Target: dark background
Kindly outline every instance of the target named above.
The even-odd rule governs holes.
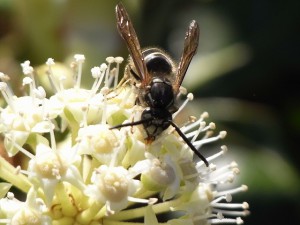
[[[285,224],[297,224],[300,211],[300,182],[299,178],[300,162],[299,132],[300,128],[300,63],[299,59],[300,21],[300,4],[298,0],[283,1],[277,0],[165,0],[123,1],[130,14],[138,34],[142,46],[160,46],[176,59],[180,57],[183,41],[184,33],[191,19],[197,20],[201,29],[200,46],[197,54],[194,58],[183,85],[196,96],[196,100],[190,104],[189,112],[199,115],[204,110],[210,112],[210,120],[214,121],[220,130],[226,129],[229,134],[225,141],[230,151],[229,156],[239,163],[241,171],[238,182],[249,185],[249,191],[234,197],[234,201],[247,201],[250,205],[251,215],[245,219],[245,224]],[[0,70],[12,76],[15,91],[20,83],[21,70],[19,64],[25,60],[30,60],[33,66],[43,64],[49,56],[58,61],[66,62],[75,53],[86,54],[85,70],[88,77],[84,78],[88,86],[90,68],[103,62],[108,55],[127,57],[127,49],[116,31],[114,8],[118,1],[88,1],[72,0],[58,1],[22,0],[8,1],[0,0]]]

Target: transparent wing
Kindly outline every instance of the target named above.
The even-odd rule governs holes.
[[[190,24],[186,33],[183,52],[179,63],[177,72],[174,84],[173,83],[174,93],[177,94],[180,86],[182,83],[185,75],[191,61],[197,50],[199,39],[200,30],[198,24],[194,19]]]
[[[125,41],[128,49],[133,61],[136,68],[137,72],[140,77],[142,86],[146,86],[150,80],[149,81],[149,77],[146,66],[144,62],[144,58],[142,54],[141,47],[134,28],[127,12],[125,8],[122,3],[118,3],[116,7],[117,27],[120,34]]]

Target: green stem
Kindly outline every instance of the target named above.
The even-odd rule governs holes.
[[[105,225],[145,225],[145,223],[133,222],[125,222],[112,220],[108,219],[104,219],[102,224]],[[157,223],[157,225],[167,225],[167,223]]]
[[[17,171],[16,168],[9,163],[2,157],[0,155],[0,178],[10,183],[19,189],[24,192],[28,192],[31,186],[31,184],[27,177],[24,175],[15,171]]]
[[[95,216],[96,216],[103,206],[103,204],[99,202],[95,201],[90,206],[90,207],[80,213],[77,217],[77,221],[81,224],[89,224],[93,219],[94,221]]]
[[[72,204],[71,199],[69,196],[69,193],[67,193],[66,189],[63,183],[61,182],[59,182],[56,187],[55,192],[56,190],[56,195],[61,205],[63,215],[72,217],[76,215],[77,214],[77,210],[74,204]]]
[[[103,206],[95,216],[94,218],[95,220],[99,220],[99,219],[104,217],[106,213],[106,206]]]
[[[126,210],[121,211],[114,215],[112,215],[108,218],[121,221],[122,220],[127,220],[144,217],[146,208],[147,206],[143,207],[142,207]],[[155,214],[158,214],[170,211],[171,206],[172,207],[175,207],[182,202],[182,199],[180,198],[173,200],[156,204],[152,206]]]
[[[155,191],[151,191],[147,190],[146,189],[142,187],[134,196],[134,197],[139,198],[145,199],[155,195],[159,192]]]
[[[103,221],[103,225],[144,225],[144,223],[127,222],[125,222],[111,220],[106,219],[104,220]]]
[[[75,145],[76,141],[76,139],[78,136],[78,132],[79,128],[80,128],[77,124],[73,125],[70,124],[71,136],[72,142],[72,146]]]

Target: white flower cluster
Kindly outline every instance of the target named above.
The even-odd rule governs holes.
[[[120,57],[107,57],[107,64],[92,68],[91,72],[95,81],[90,90],[81,87],[82,67],[85,59],[84,55],[75,55],[71,68],[74,74],[73,88],[66,88],[64,84],[67,77],[54,75],[55,62],[51,58],[46,62],[48,79],[54,92],[52,96],[48,97],[43,87],[38,86],[34,77],[35,73],[28,60],[21,65],[24,73],[23,85],[28,87],[28,95],[20,97],[14,95],[8,84],[9,77],[1,72],[0,77],[0,89],[7,104],[6,108],[1,108],[0,121],[0,131],[4,138],[4,146],[9,156],[14,156],[18,153],[24,154],[29,163],[14,168],[0,156],[0,178],[6,182],[0,183],[0,224],[46,224],[115,225],[120,224],[125,225],[136,224],[155,225],[164,224],[177,225],[182,224],[200,225],[225,223],[242,224],[241,217],[248,214],[248,203],[231,203],[231,195],[248,189],[245,185],[229,190],[221,190],[223,184],[230,183],[239,172],[237,164],[233,162],[221,167],[214,164],[217,158],[221,157],[227,150],[226,146],[222,146],[220,151],[207,158],[211,166],[207,167],[202,161],[197,162],[193,161],[193,153],[171,126],[150,143],[145,141],[145,132],[142,126],[123,127],[119,129],[109,129],[124,122],[138,121],[144,108],[135,104],[136,100],[135,90],[124,80],[118,82],[119,64],[124,60]],[[180,129],[198,150],[202,145],[224,138],[226,134],[225,130],[213,137],[214,123],[206,124],[207,113],[203,113],[199,119],[192,118]],[[9,190],[13,185],[26,194],[26,201],[18,201]],[[184,104],[193,98],[191,93]],[[160,214],[168,216],[163,218]]]

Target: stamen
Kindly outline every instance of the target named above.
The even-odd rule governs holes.
[[[240,225],[238,224],[243,224],[243,220],[239,217],[235,219],[228,218],[218,219],[209,219],[208,223],[209,222],[211,224],[236,224]]]
[[[7,199],[12,200],[14,199],[14,193],[12,192],[8,192],[7,195]]]
[[[28,85],[29,87],[29,94],[33,99],[34,97],[33,93],[34,87],[32,78],[28,77],[27,77],[23,78],[22,86],[23,84],[23,86]]]
[[[195,122],[194,121],[194,125],[196,123],[198,123],[198,124],[197,125],[199,126],[197,130],[192,131],[188,133],[185,133],[185,134],[187,138],[192,138],[192,136],[194,140],[191,140],[191,142],[194,142],[195,140],[203,130],[205,128],[206,124],[206,122],[205,121],[201,121],[201,122],[199,120]],[[183,129],[181,128],[181,130],[185,130]],[[189,125],[188,125],[189,127],[191,126]],[[199,122],[201,123],[199,123],[198,122]]]
[[[28,60],[23,63],[21,63],[22,71],[23,69],[23,74],[30,77],[32,80],[32,87],[34,87],[30,90],[32,90],[36,88],[36,86],[33,74],[33,67],[30,66],[30,61]],[[31,97],[31,94],[30,95]]]
[[[66,76],[60,76],[59,79],[59,85],[60,91],[63,91],[64,89],[64,81],[67,79]]]
[[[207,138],[211,136],[213,132],[211,130],[215,129],[215,124],[211,122],[208,126],[206,126],[206,122],[205,121],[201,121],[203,122],[200,122],[200,125],[198,129],[196,130],[186,134],[186,136],[190,138],[191,137],[192,137],[194,138],[190,141],[193,142],[194,142],[200,134],[201,133],[206,131],[205,137],[204,135],[202,138],[202,140]]]
[[[23,117],[27,115],[26,114],[23,110],[22,112],[23,109],[19,109],[20,111],[19,110],[18,115],[22,118],[21,123],[23,123],[23,127],[24,126],[26,131],[30,131],[31,129],[30,124],[29,126],[29,121],[25,119],[27,118]]]
[[[213,207],[219,208],[234,209],[247,209],[249,208],[249,204],[246,202],[242,202],[244,203],[211,203],[210,205]]]
[[[48,67],[48,69],[46,73],[48,75],[48,79],[50,84],[54,91],[55,92],[59,91],[60,89],[59,90],[59,85],[57,85],[57,83],[53,73],[52,66],[55,65],[54,59],[50,58],[48,58],[46,62],[46,64]]]
[[[111,87],[111,85],[113,82],[114,79],[115,81],[115,76],[117,75],[116,72],[116,68],[112,68],[114,69],[111,69],[109,73],[109,77],[107,85],[109,87]]]
[[[196,141],[193,143],[196,148],[199,149],[202,145],[213,142],[217,141],[217,140],[225,138],[225,137],[227,133],[226,131],[221,131],[218,136],[207,138],[206,138]],[[210,134],[209,132],[208,135]]]
[[[27,176],[32,173],[27,170],[22,170],[20,166],[17,166],[16,169],[15,174],[17,175],[22,174]]]
[[[225,183],[232,183],[235,177],[235,173],[232,171],[227,171],[229,172],[225,172],[218,176],[210,180],[213,182],[222,183],[222,184]]]
[[[81,81],[82,71],[82,66],[85,60],[85,59],[84,55],[80,54],[76,54],[75,53],[74,58],[78,66],[77,73],[76,81],[75,86],[75,88],[80,88]]]
[[[15,138],[10,136],[12,135],[7,135],[4,137],[11,141],[14,147],[15,147],[26,156],[31,159],[34,158],[34,155],[19,145],[18,145],[14,139]]]
[[[100,67],[93,67],[91,70],[92,77],[95,79],[99,78],[101,74],[101,72]]]
[[[51,147],[55,152],[57,148],[56,147],[56,142],[54,132],[54,126],[49,117],[49,114],[48,116],[47,114],[46,119],[48,122],[49,126],[49,130],[50,138]]]
[[[236,174],[240,173],[239,172],[238,168],[237,167],[238,165],[234,162],[231,163],[220,168],[218,168],[218,170],[214,173],[222,173],[229,170],[235,173]]]
[[[110,216],[116,213],[115,212],[115,211],[112,210],[110,205],[110,201],[106,201],[106,216]]]
[[[227,196],[231,196],[229,193],[228,195],[224,195],[216,198],[212,201],[211,202],[210,204],[212,205],[216,203],[218,203],[223,200],[227,200],[225,201],[230,202],[230,197]]]
[[[10,80],[9,76],[1,72],[0,73],[0,80],[3,82],[8,82]]]
[[[216,195],[217,196],[225,195],[230,194],[232,195],[237,193],[244,192],[248,190],[248,187],[245,185],[241,185],[241,186],[234,189],[227,190],[225,191],[217,192]]]
[[[227,133],[226,131],[221,131],[219,134],[220,139],[224,139],[226,137]]]
[[[42,114],[41,112],[43,119],[45,116],[45,103],[46,93],[43,87],[41,86],[38,87],[38,88],[34,90],[34,95],[39,99],[42,101],[41,108],[42,106]]]
[[[59,169],[55,168],[53,168],[52,171],[53,177],[54,175],[56,179],[59,180],[61,179],[61,177]]]
[[[145,199],[137,198],[129,196],[127,197],[128,201],[136,203],[142,203],[151,205],[155,204],[158,200],[157,198],[153,198]]]
[[[95,67],[91,69],[92,76],[96,79],[95,80],[91,89],[93,94],[94,95],[98,90],[103,80],[105,73],[107,69],[107,65],[104,63],[103,63],[99,66],[101,67]]]
[[[43,87],[41,86],[38,87],[38,88],[34,90],[34,93],[37,98],[42,100],[46,98],[46,93]]]
[[[221,214],[228,216],[237,217],[244,216],[242,217],[249,215],[249,211],[248,210],[238,211],[226,210],[218,209],[214,208],[213,210],[214,212],[223,213]]]
[[[232,200],[232,195],[231,194],[227,194],[225,197],[225,198],[227,202],[231,202]]]
[[[7,91],[9,96],[14,96],[13,92],[7,82],[10,81],[10,77],[7,75],[1,72],[0,73],[0,80],[5,83],[7,84],[7,87],[6,90],[7,88],[6,92]]]
[[[106,116],[107,112],[106,113],[107,109],[107,95],[109,91],[109,88],[107,87],[103,87],[101,90],[102,95],[103,93],[104,98],[104,102],[102,112],[102,117],[101,124],[106,124],[106,118],[107,120]]]
[[[52,58],[48,58],[46,62],[46,66],[47,64],[50,68],[52,65],[55,65],[54,59]]]
[[[3,82],[0,82],[0,90],[6,102],[13,111],[15,111],[14,103],[12,93],[10,92],[7,84]]]
[[[210,162],[216,159],[217,158],[218,158],[225,154],[228,150],[226,146],[224,145],[222,146],[221,147],[221,151],[218,152],[213,155],[206,158],[208,162]],[[201,162],[197,162],[196,167],[199,172],[200,168],[203,164]],[[212,167],[211,170],[213,171],[217,168],[213,168],[214,166],[215,165],[211,163],[209,164],[213,166]]]
[[[111,64],[115,61],[114,57],[107,57],[106,60],[108,64],[107,68],[108,67],[105,74],[105,82],[104,80],[105,84],[105,87],[109,87],[109,77]]]
[[[208,116],[208,114],[209,113],[206,112],[202,113],[202,114],[198,120],[186,126],[182,127],[181,128],[181,129],[183,133],[187,133],[188,131],[193,129],[201,124],[201,122],[203,122],[205,118],[209,117]]]
[[[195,142],[200,133],[204,131],[205,129],[206,124],[203,120],[203,122],[201,122],[199,127],[198,130],[197,130],[194,132],[188,133],[190,134],[194,134],[193,138],[191,140],[192,143]]]
[[[182,112],[182,109],[186,106],[188,102],[193,100],[194,97],[192,93],[190,93],[188,94],[186,99],[177,111],[172,115],[173,119],[178,115],[178,112],[179,114],[181,110]]]
[[[87,106],[82,106],[81,109],[83,114],[83,118],[81,123],[81,127],[87,127],[87,116],[89,107],[86,105]]]
[[[185,87],[181,86],[179,88],[179,92],[176,97],[177,101],[179,99],[181,95],[186,95],[187,93],[187,89]]]
[[[116,57],[115,59],[116,65],[117,63],[115,75],[114,84],[113,88],[116,88],[118,84],[119,72],[119,67],[121,63],[122,63],[124,59],[121,57]]]

